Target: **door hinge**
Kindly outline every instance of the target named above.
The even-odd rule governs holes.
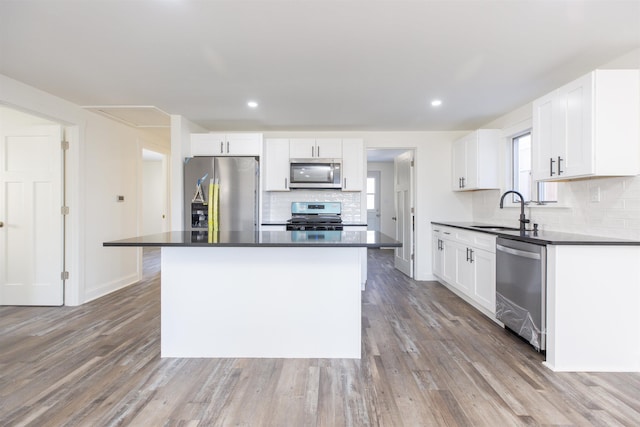
[[[61,141],[61,149],[64,150],[68,150],[69,148],[69,142],[67,141]]]
[[[67,271],[63,271],[61,274],[61,280],[68,280],[69,278],[69,272]]]
[[[67,206],[62,206],[61,209],[61,214],[64,215],[68,215],[69,213],[69,207]]]

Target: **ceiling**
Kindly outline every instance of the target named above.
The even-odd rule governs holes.
[[[0,5],[0,73],[81,105],[100,109],[149,106],[156,112],[179,114],[211,130],[248,131],[321,130],[471,130],[481,126],[580,75],[640,47],[640,0],[541,1],[537,0],[411,1],[302,0],[293,1],[93,0],[1,0]],[[119,119],[136,122],[138,111]],[[436,97],[444,102],[436,109],[429,104]],[[248,100],[258,101],[258,108],[247,108]]]

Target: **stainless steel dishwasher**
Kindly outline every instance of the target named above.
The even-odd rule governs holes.
[[[499,237],[496,242],[496,317],[510,329],[528,341],[536,350],[541,351],[546,350],[546,246],[507,239]]]

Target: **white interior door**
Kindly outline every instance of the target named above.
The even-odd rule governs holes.
[[[413,226],[414,217],[413,208],[413,193],[412,189],[413,177],[413,152],[407,151],[394,159],[395,186],[394,187],[395,193],[396,215],[396,240],[402,242],[404,246],[395,249],[395,267],[409,277],[413,277],[414,264],[413,261],[414,245]]]
[[[367,194],[367,229],[373,231],[380,231],[380,183],[381,175],[380,171],[368,171],[367,178],[367,184],[366,188]]]
[[[0,221],[3,225],[0,229],[0,305],[63,305],[63,283],[61,276],[63,265],[63,216],[60,211],[63,204],[63,191],[61,126],[30,126],[20,130],[0,131]]]
[[[168,230],[167,214],[169,210],[168,205],[168,189],[166,173],[166,157],[164,154],[155,152],[148,150],[143,150],[143,155],[142,170],[143,174],[142,183],[142,225],[143,235],[160,233]]]

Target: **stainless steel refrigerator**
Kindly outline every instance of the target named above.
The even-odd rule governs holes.
[[[185,230],[190,231],[207,229],[208,219],[209,187],[211,178],[219,184],[218,227],[219,231],[254,231],[258,229],[259,165],[258,157],[193,157],[185,159],[184,168],[184,214]],[[198,193],[198,184],[201,180],[200,193]]]

